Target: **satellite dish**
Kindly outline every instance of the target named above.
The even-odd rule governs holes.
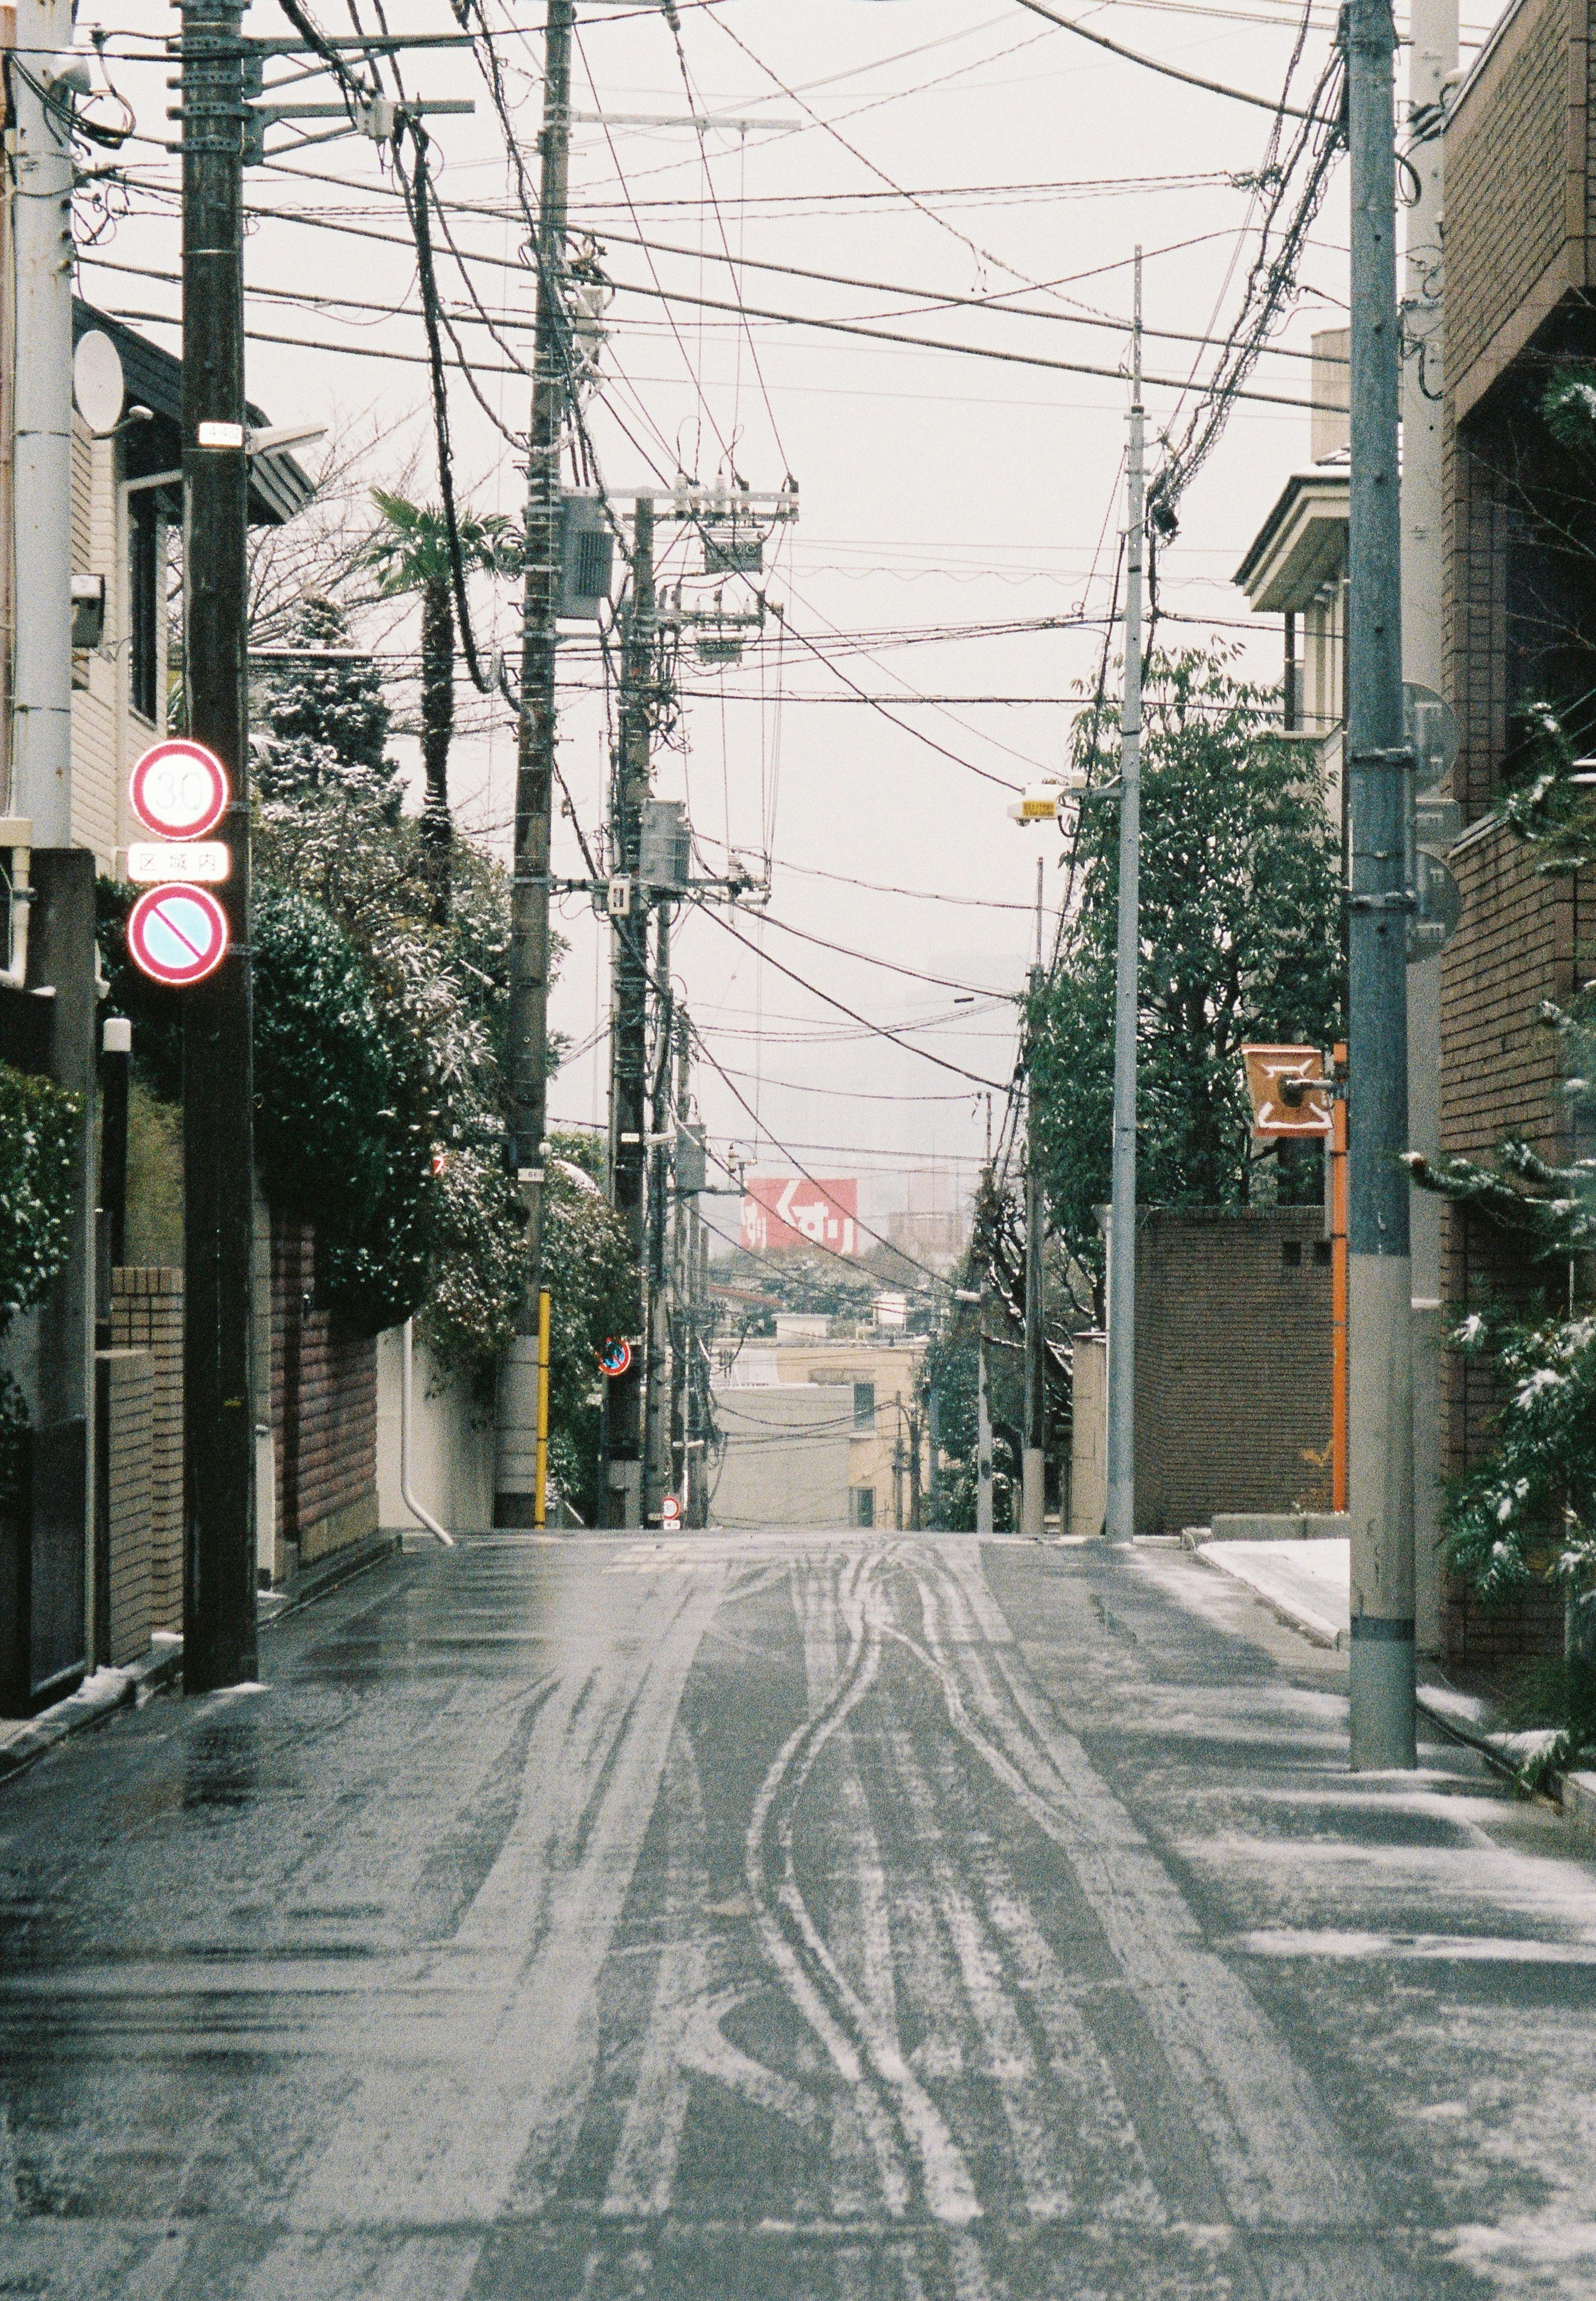
[[[126,395],[122,364],[113,341],[100,330],[87,331],[78,341],[73,358],[73,396],[78,409],[91,431],[101,438],[113,432],[121,420]]]

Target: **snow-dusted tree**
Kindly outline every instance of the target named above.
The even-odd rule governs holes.
[[[351,792],[376,796],[389,816],[397,817],[402,796],[397,762],[386,754],[390,714],[380,675],[371,657],[344,656],[353,644],[347,614],[338,603],[319,593],[304,596],[288,621],[281,643],[288,648],[305,650],[307,658],[272,667],[263,679],[256,699],[254,777],[256,791],[264,804],[295,800],[307,794]]]
[[[1258,1191],[1240,1047],[1249,1039],[1330,1045],[1340,1033],[1341,977],[1337,849],[1311,753],[1280,735],[1274,691],[1237,682],[1224,654],[1191,652],[1150,659],[1145,693],[1142,760],[1139,1054],[1139,1191],[1149,1203],[1214,1206],[1242,1204]],[[1103,1258],[1096,1210],[1109,1196],[1119,807],[1111,799],[1082,805],[1074,908],[1064,924],[1057,966],[1035,1010],[1033,1085],[1051,1217],[1074,1263],[1098,1280]],[[1117,710],[1103,703],[1082,713],[1074,731],[1075,765],[1102,784],[1118,774]],[[1294,1176],[1283,1167],[1275,1188],[1289,1199]]]

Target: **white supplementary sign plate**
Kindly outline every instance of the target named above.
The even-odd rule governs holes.
[[[229,875],[231,854],[225,841],[201,841],[183,843],[135,842],[127,849],[127,877],[131,883],[145,884],[168,881],[213,884],[223,883]]]

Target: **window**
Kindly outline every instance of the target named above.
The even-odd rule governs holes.
[[[1302,1262],[1302,1243],[1299,1240],[1290,1240],[1282,1243],[1282,1262],[1286,1268],[1300,1268]]]
[[[130,699],[133,709],[149,722],[158,717],[161,517],[151,489],[129,496],[129,566]]]
[[[1315,1266],[1320,1268],[1330,1268],[1333,1261],[1333,1248],[1331,1240],[1321,1240],[1314,1241],[1312,1259]]]
[[[853,1422],[856,1430],[873,1430],[875,1423],[875,1386],[873,1381],[856,1381],[853,1385]]]
[[[855,1528],[865,1529],[873,1528],[875,1521],[874,1513],[875,1496],[873,1487],[861,1486],[849,1488],[849,1524]]]

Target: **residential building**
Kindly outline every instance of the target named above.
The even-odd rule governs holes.
[[[1583,752],[1596,736],[1596,519],[1540,413],[1546,385],[1563,362],[1596,358],[1596,189],[1587,125],[1596,95],[1592,0],[1519,0],[1506,12],[1448,106],[1443,139],[1446,180],[1443,684],[1461,719],[1462,749],[1451,783],[1463,829],[1448,858],[1463,894],[1461,925],[1442,958],[1441,1141],[1446,1151],[1488,1162],[1502,1141],[1515,1137],[1559,1164],[1577,1152],[1556,1038],[1539,1017],[1543,1000],[1562,1004],[1596,975],[1596,873],[1551,876],[1493,811],[1518,741],[1517,715],[1533,702],[1550,702]],[[1470,1209],[1443,1209],[1443,1293],[1449,1304],[1523,1293],[1533,1279],[1519,1243]],[[1447,1598],[1447,1646],[1457,1661],[1483,1665],[1561,1644],[1561,1608],[1550,1592],[1541,1605],[1487,1612],[1455,1587]],[[1488,1379],[1455,1357],[1446,1367],[1446,1466],[1458,1469],[1486,1443],[1496,1401]]]
[[[779,1342],[773,1346],[747,1341],[730,1364],[718,1368],[714,1387],[715,1418],[725,1440],[725,1453],[713,1482],[709,1524],[729,1531],[806,1525],[832,1528],[903,1527],[909,1524],[914,1490],[924,1494],[928,1462],[915,1402],[923,1343]],[[919,1448],[919,1476],[911,1471],[912,1454]]]

